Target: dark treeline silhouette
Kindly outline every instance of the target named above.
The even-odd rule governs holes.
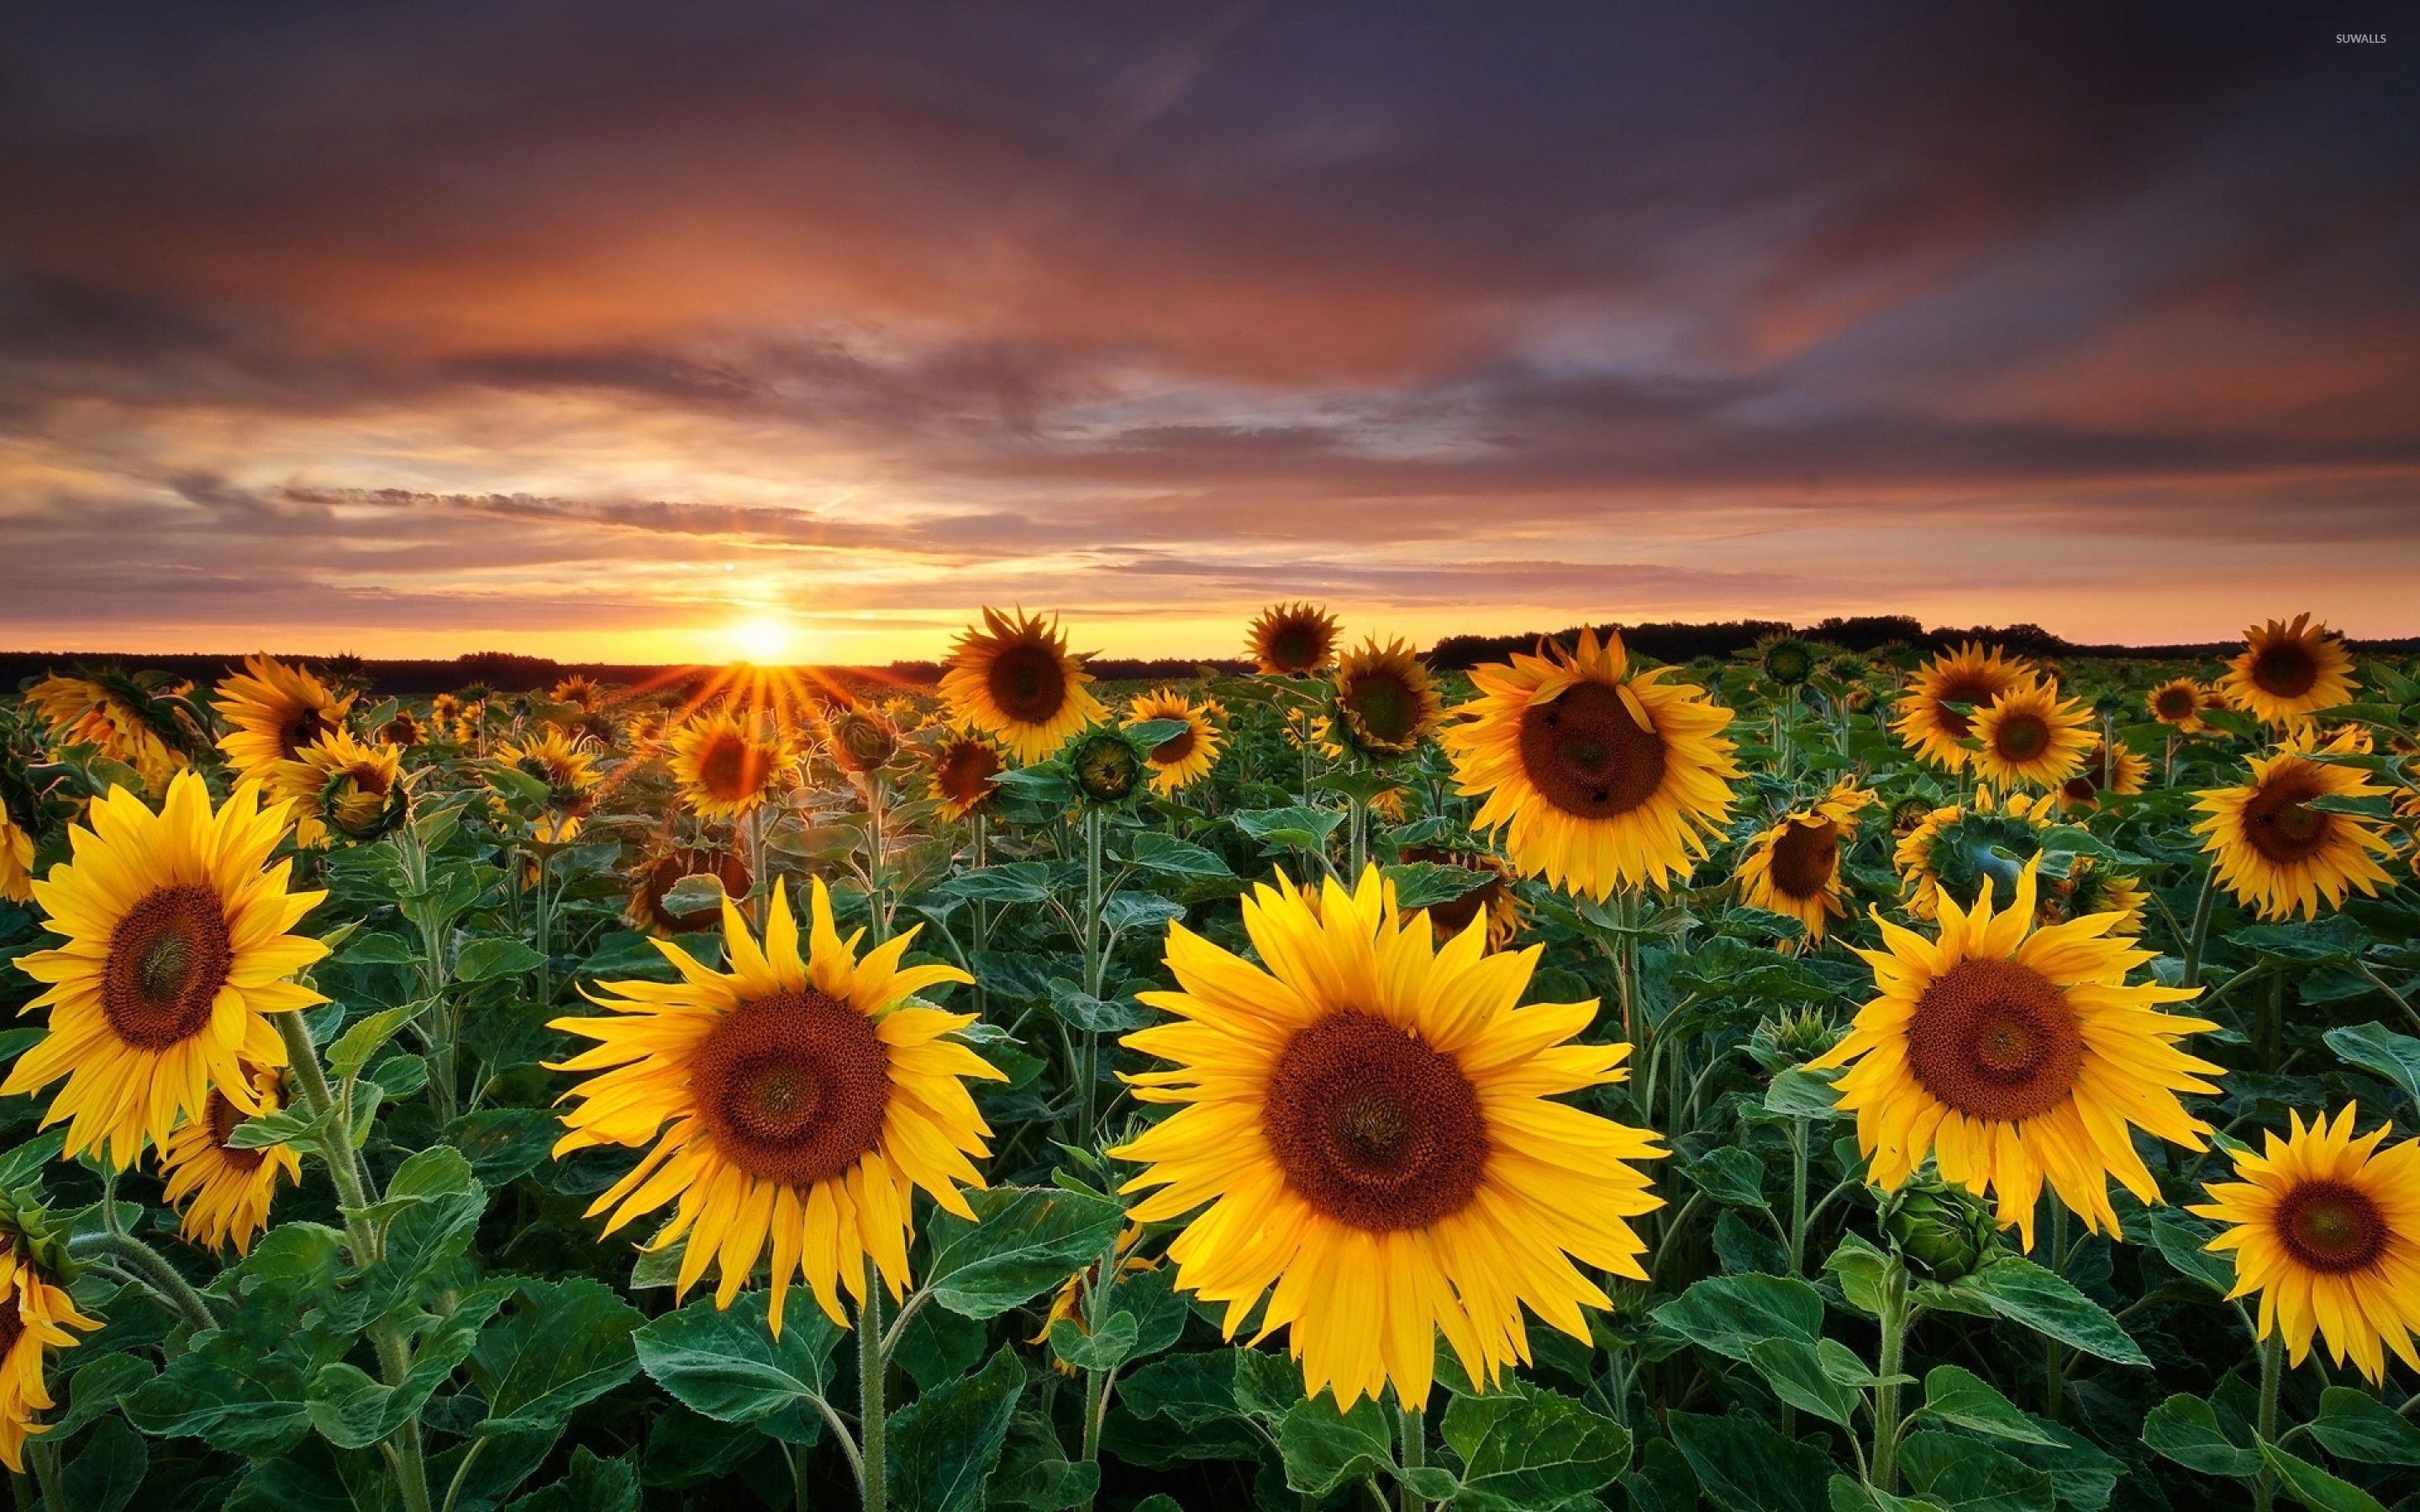
[[[1701,657],[1727,657],[1753,646],[1766,635],[1788,634],[1854,652],[1869,652],[1886,646],[1904,646],[1929,652],[1973,640],[2037,657],[2211,658],[2231,656],[2241,649],[2241,641],[2135,645],[2074,642],[2030,623],[1998,626],[1927,627],[1912,617],[1900,615],[1833,617],[1804,626],[1779,621],[1600,623],[1593,626],[1600,634],[1618,627],[1627,646],[1663,662],[1686,662]],[[1546,638],[1571,644],[1580,632],[1576,626],[1547,635],[1453,636],[1440,640],[1426,658],[1437,670],[1462,670],[1505,657],[1510,652],[1532,650]],[[2420,651],[2420,637],[2348,642],[2354,650],[2374,655],[2409,655]]]

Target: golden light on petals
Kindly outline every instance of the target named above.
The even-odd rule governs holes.
[[[2000,785],[2055,789],[2083,770],[2087,756],[2097,743],[2090,712],[2080,700],[2061,700],[2055,684],[2028,679],[2009,689],[1978,711],[1971,724],[1978,748],[1970,753],[1970,764],[1978,779]]]
[[[2341,639],[2329,634],[2325,625],[2304,612],[2288,624],[2273,620],[2247,627],[2245,649],[2230,661],[2219,686],[2230,702],[2270,723],[2291,724],[2318,710],[2350,702],[2359,688],[2351,674],[2352,660]]]
[[[992,806],[998,792],[993,780],[1005,767],[1000,748],[987,738],[954,731],[925,753],[924,761],[933,794],[946,818],[961,824]]]
[[[163,1147],[161,1161],[164,1201],[181,1213],[180,1233],[191,1242],[213,1250],[232,1247],[239,1256],[246,1254],[254,1238],[267,1226],[269,1210],[278,1186],[300,1180],[300,1160],[284,1145],[240,1149],[227,1145],[228,1134],[249,1116],[274,1114],[284,1105],[278,1072],[261,1068],[248,1079],[257,1113],[251,1115],[213,1089],[204,1115],[180,1124]]]
[[[1973,718],[1952,705],[1962,705],[1978,712],[2029,678],[2032,670],[2021,659],[2006,657],[2000,650],[1969,641],[1953,652],[1943,652],[1916,674],[1899,702],[1893,727],[1907,747],[1928,763],[1952,772],[1964,770],[1973,756],[1962,743],[1974,733]]]
[[[343,725],[353,702],[351,695],[336,696],[313,673],[264,655],[247,657],[244,672],[230,675],[218,684],[213,706],[231,728],[217,742],[240,774],[273,782],[280,764],[295,760],[314,741]]]
[[[713,709],[692,717],[673,733],[668,742],[669,764],[685,806],[701,818],[737,820],[749,815],[786,790],[795,778],[799,753],[791,736],[777,729],[768,734],[762,717],[740,716],[727,709]]]
[[[1443,709],[1432,674],[1407,643],[1399,640],[1383,643],[1373,639],[1340,658],[1333,677],[1333,693],[1324,727],[1340,755],[1345,748],[1373,759],[1388,760],[1409,753],[1436,728]]]
[[[2244,903],[2267,918],[2316,917],[2322,907],[2340,907],[2352,890],[2371,896],[2393,881],[2378,859],[2394,854],[2382,825],[2358,815],[2321,809],[2314,800],[2384,797],[2395,790],[2368,782],[2359,768],[2314,760],[2310,744],[2295,739],[2251,764],[2250,781],[2241,786],[2200,792],[2195,808],[2206,816],[2195,825],[2223,883]],[[2347,752],[2351,744],[2341,736],[2320,749],[2330,753]]]
[[[1122,724],[1129,726],[1158,720],[1180,720],[1187,728],[1156,745],[1147,757],[1152,790],[1164,795],[1174,793],[1206,777],[1218,761],[1224,741],[1217,723],[1218,706],[1209,701],[1197,702],[1173,689],[1162,687],[1135,698]]]
[[[1262,673],[1294,676],[1311,675],[1326,668],[1334,659],[1338,636],[1338,622],[1329,611],[1304,602],[1273,604],[1263,609],[1249,627],[1247,651]]]
[[[2225,706],[2224,702],[2211,690],[2192,678],[2175,678],[2154,688],[2146,697],[2146,708],[2159,722],[2185,733],[2200,733],[2211,728],[2200,717],[2205,712]]]
[[[46,1426],[34,1422],[34,1414],[56,1405],[45,1382],[45,1362],[48,1351],[74,1347],[79,1342],[69,1329],[99,1329],[101,1322],[77,1311],[68,1290],[42,1275],[30,1256],[11,1240],[0,1240],[0,1464],[20,1474],[25,1471],[24,1446],[28,1436],[46,1432]]]
[[[1845,917],[1839,862],[1841,854],[1855,838],[1861,810],[1877,800],[1875,795],[1843,779],[1818,804],[1792,812],[1756,836],[1744,853],[1735,880],[1744,902],[1750,906],[1797,918],[1805,929],[1803,943],[1812,948],[1822,943],[1827,918]]]
[[[993,736],[1023,764],[1044,760],[1078,730],[1105,717],[1107,710],[1088,689],[1093,678],[1082,671],[1082,659],[1066,651],[1066,638],[1053,617],[1009,614],[985,607],[983,625],[961,631],[939,689],[953,720]]]

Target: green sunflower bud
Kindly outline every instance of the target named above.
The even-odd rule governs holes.
[[[1144,770],[1144,761],[1125,736],[1111,730],[1098,730],[1078,737],[1067,755],[1067,766],[1075,785],[1087,799],[1099,804],[1116,804],[1133,796]]]
[[[53,1223],[39,1187],[29,1186],[12,1191],[0,1190],[0,1244],[30,1257],[38,1273],[53,1284],[64,1287],[73,1282],[81,1268],[70,1254],[68,1231]]]
[[[1984,1204],[1963,1191],[1931,1181],[1906,1185],[1886,1203],[1883,1215],[1884,1231],[1913,1269],[1938,1281],[1953,1281],[1975,1271],[1998,1252],[1995,1225]]]
[[[866,775],[885,765],[895,754],[898,748],[898,736],[889,721],[862,710],[851,709],[832,718],[828,727],[830,750],[835,764],[852,775]]]

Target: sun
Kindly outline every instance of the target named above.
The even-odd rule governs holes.
[[[729,644],[742,660],[760,666],[779,666],[787,664],[786,658],[797,637],[795,626],[775,614],[756,614],[735,622],[724,632]]]

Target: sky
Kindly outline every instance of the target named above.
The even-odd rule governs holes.
[[[1358,634],[1509,633],[1591,622],[1905,612],[1935,624],[2034,622],[2084,640],[2199,640],[2309,609],[2357,636],[2420,634],[2420,38],[2383,7],[1945,5],[662,5],[479,3],[21,6],[0,19],[0,645],[29,649],[446,656],[488,648],[606,661],[930,658],[985,603],[1060,611],[1078,647],[1122,655],[1232,656],[1261,604],[1314,598]]]

